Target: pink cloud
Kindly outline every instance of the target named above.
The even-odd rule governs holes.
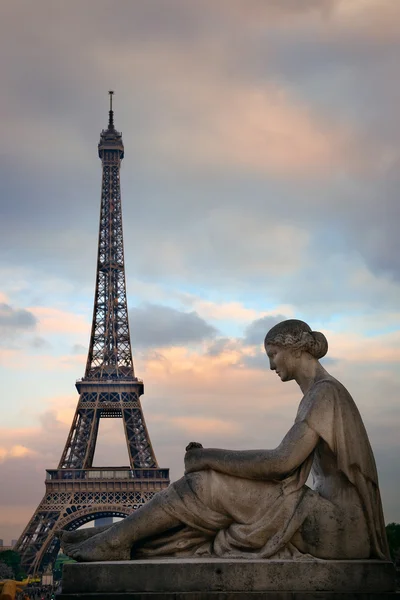
[[[227,302],[219,303],[189,296],[188,298],[194,310],[200,314],[203,318],[208,319],[242,321],[251,321],[265,315],[265,312],[261,312],[248,308],[239,302]]]
[[[243,364],[243,357],[255,353],[253,348],[241,348],[233,343],[220,355],[210,356],[203,352],[206,348],[197,352],[182,348],[164,349],[136,362],[136,373],[145,380],[147,393],[151,395],[168,394],[168,397],[181,398],[182,409],[178,416],[186,415],[200,404],[202,408],[200,413],[215,418],[223,415],[226,421],[233,414],[242,413],[242,410],[250,410],[262,407],[262,411],[279,406],[281,410],[291,406],[295,397],[293,386],[283,386],[277,376],[270,372],[267,359],[265,359],[265,370],[248,369]]]
[[[225,435],[235,435],[240,429],[238,424],[227,420],[220,419],[190,416],[181,416],[179,417],[174,417],[170,419],[170,423],[182,429],[185,434],[189,436],[192,435],[200,435],[212,433],[219,433]]]
[[[332,14],[333,19],[333,31],[342,30],[349,35],[367,38],[372,41],[384,43],[386,44],[391,41],[398,41],[400,38],[400,7],[399,3],[392,0],[353,0],[336,2],[335,9]]]
[[[172,159],[197,164],[206,164],[213,167],[240,167],[257,172],[302,176],[328,172],[343,163],[343,157],[349,154],[352,132],[342,124],[330,122],[315,114],[298,100],[291,98],[287,90],[270,83],[258,88],[213,80],[196,82],[189,86],[187,93],[193,112],[193,118],[190,130],[175,123],[154,134],[153,143],[168,161]]]
[[[4,366],[8,367],[13,364],[17,366],[19,364],[19,358],[20,354],[19,350],[15,349],[5,348],[0,348],[0,364]]]
[[[330,348],[329,355],[346,363],[362,363],[366,364],[373,363],[383,366],[392,363],[398,363],[400,360],[400,334],[398,331],[369,338],[363,335],[354,333],[339,333],[332,331],[325,332],[329,342]]]
[[[90,325],[85,318],[81,315],[51,307],[30,307],[28,310],[33,313],[38,320],[38,324],[37,329],[40,334],[48,334],[59,333],[72,335],[77,334],[85,334],[89,335]]]
[[[361,38],[383,42],[399,39],[400,31],[400,6],[398,2],[391,0],[319,0],[303,2],[267,2],[256,0],[221,0],[216,4],[212,4],[213,8],[220,11],[226,19],[230,20],[232,26],[245,23],[245,27],[250,27],[257,32],[271,27],[294,31],[303,28],[323,30],[324,36],[333,38],[335,34],[339,45],[343,35],[353,36],[353,39]]]
[[[121,77],[130,71],[146,74],[146,92],[159,100],[166,109],[157,115],[155,126],[148,129],[145,139],[141,140],[141,148],[151,157],[159,156],[164,165],[175,164],[214,169],[227,168],[240,168],[259,173],[304,177],[329,173],[338,168],[344,169],[359,168],[363,163],[354,125],[333,118],[329,119],[311,108],[291,91],[290,86],[267,78],[255,84],[247,80],[235,79],[226,69],[226,48],[223,37],[210,35],[196,40],[190,52],[183,52],[178,41],[149,41],[138,51],[125,45],[120,48],[120,58],[117,67],[108,51],[99,46],[97,56],[104,72],[117,70]]]
[[[28,372],[37,370],[54,372],[61,371],[69,371],[73,372],[72,377],[76,378],[83,375],[83,368],[85,364],[86,355],[77,355],[67,354],[59,356],[52,354],[31,355],[21,349],[15,350],[0,349],[0,363],[8,369],[17,370],[23,369]]]
[[[9,447],[5,447],[0,445],[0,461],[4,461],[8,458],[20,458],[35,454],[35,451],[26,447],[22,445],[17,444]]]

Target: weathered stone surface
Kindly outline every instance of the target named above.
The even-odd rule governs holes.
[[[207,597],[200,594],[212,594],[224,599],[244,597],[243,592],[253,598],[274,597],[278,600],[307,599],[350,597],[342,594],[352,593],[354,598],[380,597],[395,590],[395,576],[393,563],[381,561],[289,561],[194,559],[161,559],[157,560],[64,564],[61,599],[78,598],[145,598],[145,594],[162,594],[164,598],[190,598],[200,600]],[[243,594],[235,597],[234,592]]]
[[[391,600],[396,600],[396,593],[360,593],[352,592],[348,593],[322,592],[228,592],[194,592],[172,593],[134,593],[96,594],[64,594],[57,596],[57,600],[157,600]]]

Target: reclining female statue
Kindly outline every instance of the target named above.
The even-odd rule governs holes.
[[[123,560],[132,558],[162,556],[207,556],[249,558],[262,558],[377,559],[387,559],[389,555],[375,463],[365,428],[355,403],[346,389],[322,367],[318,360],[326,354],[328,346],[325,336],[298,320],[286,320],[273,327],[265,337],[265,347],[271,370],[276,371],[282,381],[296,380],[303,395],[294,424],[276,449],[235,451],[201,447],[199,443],[189,443],[185,457],[185,476],[158,493],[144,506],[123,520],[105,528],[71,532],[63,531],[58,533],[65,553],[79,561]],[[313,490],[305,484],[311,471],[313,481]]]

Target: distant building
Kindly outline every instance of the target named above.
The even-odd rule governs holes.
[[[17,539],[13,539],[11,542],[11,546],[14,547],[16,545],[17,541]]]
[[[3,547],[4,546],[3,539],[0,539],[0,547]]]
[[[95,519],[94,524],[95,527],[102,526],[111,525],[113,522],[113,517],[111,516],[109,517],[102,517]]]

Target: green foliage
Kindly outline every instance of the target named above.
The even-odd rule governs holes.
[[[62,572],[63,564],[68,563],[72,563],[77,562],[66,555],[62,553],[59,553],[53,567],[53,575],[55,580],[61,580],[62,576]]]
[[[17,580],[22,580],[26,576],[25,572],[21,568],[21,559],[19,553],[13,550],[7,550],[0,553],[0,561],[4,562],[7,565],[11,568],[13,573],[13,577]]]
[[[10,566],[7,565],[4,561],[0,561],[0,580],[10,579],[14,579],[14,573]]]
[[[386,530],[391,556],[393,561],[398,564],[400,563],[400,524],[396,523],[390,523],[386,526]]]

